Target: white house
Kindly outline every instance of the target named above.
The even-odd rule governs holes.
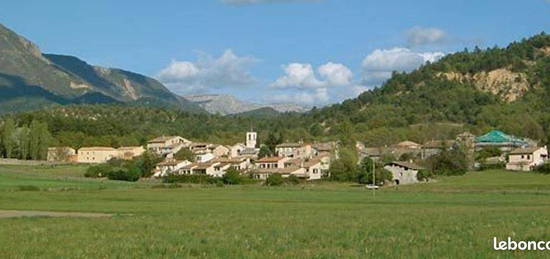
[[[229,150],[229,157],[236,157],[240,156],[242,151],[246,149],[246,146],[242,143],[238,143],[232,146],[228,146]]]
[[[220,176],[220,169],[216,170],[216,166],[220,164],[219,162],[208,162],[204,163],[198,162],[196,162],[185,166],[180,170],[182,174],[200,174],[212,176]]]
[[[386,164],[384,168],[392,173],[392,180],[395,185],[408,184],[417,183],[418,181],[417,175],[420,170],[425,169],[415,164],[407,162],[398,162],[397,161]]]
[[[150,151],[155,153],[159,155],[164,155],[173,154],[179,151],[183,147],[188,145],[192,142],[182,137],[176,136],[162,136],[148,141],[147,148]]]
[[[530,171],[546,162],[548,159],[548,151],[546,146],[544,147],[536,147],[518,148],[509,153],[508,160],[509,161],[506,165],[506,170],[523,171]]]
[[[169,160],[160,163],[156,165],[153,176],[156,177],[162,177],[167,175],[171,173],[179,174],[180,169],[190,164],[191,164],[191,162],[187,160],[180,161],[176,160]]]
[[[290,159],[286,157],[264,157],[254,162],[256,170],[257,169],[264,169],[279,168],[283,168],[285,167],[285,163]]]
[[[209,161],[215,158],[215,156],[214,154],[209,152],[203,151],[204,152],[199,152],[195,153],[195,161],[197,162],[204,163]]]
[[[245,171],[249,169],[251,165],[250,160],[249,158],[245,157],[236,157],[232,158],[217,158],[211,161],[213,162],[217,162],[226,164],[230,164],[230,166],[240,171]]]
[[[283,178],[287,178],[291,175],[294,175],[301,178],[307,178],[306,171],[304,168],[297,167],[295,166],[289,166],[291,167],[281,168],[267,168],[255,169],[252,174],[253,175],[255,179],[260,179],[264,180],[268,178],[270,176],[268,175],[276,174],[280,174]]]

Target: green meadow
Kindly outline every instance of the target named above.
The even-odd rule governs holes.
[[[342,258],[379,258],[383,256],[395,258],[467,258],[550,257],[550,251],[536,252],[513,252],[493,251],[493,236],[502,240],[510,236],[515,240],[550,240],[550,176],[534,174],[499,171],[471,172],[465,176],[438,178],[435,182],[406,186],[384,188],[375,192],[355,185],[320,182],[294,186],[268,187],[257,185],[232,186],[186,185],[171,188],[154,181],[131,183],[82,178],[85,166],[0,166],[0,210],[30,210],[72,212],[97,212],[114,214],[109,218],[71,218],[29,217],[0,219],[0,254],[5,258],[43,257],[48,258],[173,258],[190,257],[207,258],[284,258],[289,257]]]

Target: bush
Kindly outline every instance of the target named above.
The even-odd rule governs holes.
[[[224,184],[233,185],[240,184],[243,182],[243,178],[238,170],[237,170],[233,168],[229,168],[226,173],[223,175],[222,180]]]
[[[361,162],[361,163],[358,167],[357,182],[361,184],[372,184],[373,176],[372,172],[374,167],[376,167],[375,174],[377,185],[383,185],[387,181],[391,181],[393,177],[392,178],[392,173],[383,168],[381,164],[376,164],[370,157],[365,157]]]
[[[84,175],[86,177],[93,178],[97,178],[106,177],[109,172],[111,169],[111,165],[109,164],[100,164],[98,165],[90,166],[86,171]]]
[[[283,184],[284,182],[284,180],[280,174],[272,174],[266,179],[265,184],[265,185],[270,186],[279,186]]]
[[[295,185],[300,184],[301,181],[300,180],[297,176],[293,175],[290,175],[289,177],[285,179],[285,183],[286,181],[287,183]]]
[[[417,176],[418,181],[427,181],[433,177],[433,173],[429,170],[423,169],[418,171]]]
[[[550,174],[550,163],[546,163],[541,165],[536,168],[536,172],[543,174]]]
[[[468,168],[468,163],[466,157],[464,153],[458,150],[452,150],[448,151],[446,150],[434,156],[429,159],[429,163],[432,171],[433,172],[438,175],[446,175],[450,176],[457,175],[463,175],[467,172]]]
[[[107,175],[108,179],[112,180],[129,181],[134,182],[140,179],[141,171],[136,167],[129,169],[121,167],[113,167],[109,172]]]

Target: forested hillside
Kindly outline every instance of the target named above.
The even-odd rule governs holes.
[[[496,47],[484,50],[478,49],[471,51],[467,50],[449,55],[434,64],[428,64],[410,73],[396,73],[381,87],[361,94],[358,98],[346,101],[341,104],[314,111],[310,115],[327,126],[348,124],[356,138],[377,141],[370,136],[375,132],[395,131],[400,128],[406,128],[411,125],[441,122],[460,123],[478,133],[491,128],[498,128],[513,134],[547,141],[550,133],[550,41],[550,35],[542,34],[514,43],[504,48]]]

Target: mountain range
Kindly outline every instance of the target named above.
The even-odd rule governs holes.
[[[202,112],[206,111],[225,115],[246,112],[268,107],[278,112],[292,111],[301,112],[307,110],[297,105],[262,105],[240,101],[233,97],[225,95],[221,96],[213,95],[182,97],[173,93],[157,80],[143,75],[115,68],[108,68],[91,65],[80,59],[73,56],[49,54],[42,53],[35,44],[11,30],[0,24],[0,92],[0,113],[13,112],[44,108],[58,105],[75,104],[121,103],[133,105],[145,105],[159,107],[169,107],[192,112]]]
[[[223,115],[227,115],[243,113],[247,113],[256,110],[261,110],[265,112],[271,110],[274,112],[296,112],[300,113],[308,111],[308,109],[302,106],[295,104],[261,104],[239,100],[233,96],[229,95],[216,95],[213,94],[209,95],[194,95],[184,96],[184,98],[201,107],[210,113]]]

